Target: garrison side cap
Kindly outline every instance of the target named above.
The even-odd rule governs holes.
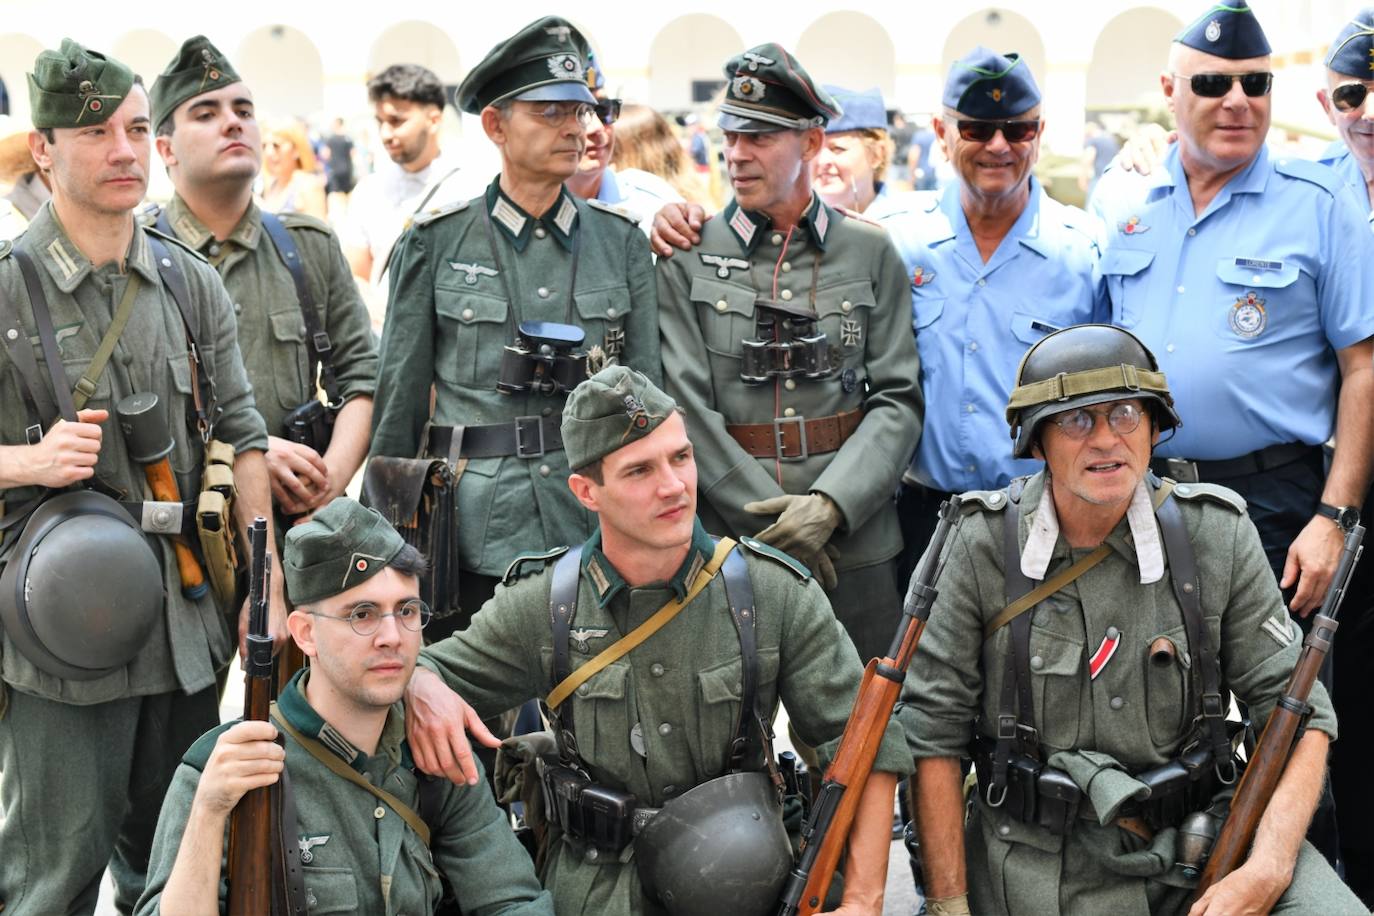
[[[1041,93],[1028,65],[1016,52],[999,54],[980,44],[952,65],[946,80],[942,101],[944,106],[970,118],[988,120],[1004,119],[1025,113],[1040,103]]]
[[[36,129],[81,127],[102,123],[108,119],[128,95],[134,85],[135,75],[125,64],[84,47],[71,39],[63,39],[58,51],[45,50],[35,58],[33,72],[27,74],[32,123]]]
[[[590,46],[582,34],[567,20],[557,17],[545,17],[531,23],[509,38],[495,46],[467,75],[455,93],[455,100],[461,110],[470,114],[478,114],[491,103],[509,99],[536,101],[577,101],[593,104],[597,102],[588,85],[596,74],[588,72]]]
[[[377,511],[346,497],[338,497],[313,515],[310,521],[291,528],[286,536],[282,562],[288,597],[294,605],[309,604],[341,593],[361,584],[382,571],[406,545],[401,536]]]
[[[830,94],[842,109],[841,116],[830,121],[825,128],[827,134],[867,129],[872,130],[888,130],[886,109],[881,92],[877,87],[860,92],[833,85],[826,85],[821,87]]]
[[[561,431],[569,467],[575,471],[600,459],[633,441],[646,437],[678,409],[676,402],[641,373],[620,364],[603,369],[577,385],[568,397],[563,412]]]
[[[1216,57],[1233,60],[1251,59],[1271,55],[1272,49],[1257,18],[1245,0],[1228,0],[1215,4],[1179,33],[1173,41]]]
[[[725,99],[719,107],[718,126],[725,131],[752,133],[821,127],[842,115],[842,107],[828,92],[817,86],[799,62],[779,44],[767,43],[753,48],[728,60],[723,68],[728,80]]]
[[[1374,7],[1365,7],[1346,23],[1333,41],[1325,63],[1328,68],[1338,73],[1364,80],[1374,80]]]
[[[150,90],[152,121],[155,129],[161,126],[181,103],[202,94],[242,80],[225,55],[203,35],[197,35],[185,41],[176,55],[154,82]]]

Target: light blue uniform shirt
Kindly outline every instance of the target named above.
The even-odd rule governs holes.
[[[654,216],[665,204],[683,201],[681,195],[664,179],[639,169],[627,169],[619,171],[608,167],[604,172],[596,197],[600,201],[618,207],[634,218],[646,235],[650,232]]]
[[[1041,462],[1012,459],[1005,409],[1020,360],[1030,346],[1054,330],[1076,324],[1108,320],[1105,299],[1098,294],[1095,278],[1098,251],[1091,222],[1083,212],[1050,199],[1032,176],[1027,206],[987,263],[983,262],[963,211],[958,184],[937,192],[900,195],[910,202],[908,208],[881,216],[906,264],[912,291],[913,324],[920,357],[920,381],[926,404],[926,419],[916,455],[906,475],[927,487],[950,492],[1004,487],[1013,476],[1037,472]]]
[[[1102,219],[1102,267],[1115,323],[1135,333],[1154,352],[1169,381],[1183,425],[1155,454],[1206,460],[1230,459],[1281,443],[1322,444],[1334,431],[1339,373],[1335,351],[1374,336],[1374,241],[1349,189],[1329,168],[1303,160],[1272,159],[1263,147],[1251,164],[1230,179],[1200,217],[1195,211],[1176,145],[1150,177],[1111,169],[1103,176],[1089,208]]]
[[[1331,168],[1342,178],[1355,194],[1357,198],[1369,211],[1369,222],[1374,228],[1374,201],[1370,200],[1368,186],[1356,160],[1344,143],[1338,140],[1329,147],[1317,161]]]

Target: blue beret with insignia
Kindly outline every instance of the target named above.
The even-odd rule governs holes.
[[[1271,54],[1271,47],[1257,18],[1244,0],[1228,0],[1224,3],[1218,3],[1179,33],[1174,40],[1179,43],[1219,58],[1237,60],[1265,57]]]
[[[1040,91],[1026,62],[1016,53],[999,54],[979,45],[952,65],[944,88],[943,105],[970,118],[993,120],[1017,116],[1031,109],[1041,101]]]
[[[1374,7],[1366,7],[1344,26],[1331,45],[1331,49],[1325,62],[1327,67],[1335,72],[1365,80],[1374,79]]]
[[[826,125],[826,134],[868,129],[873,130],[886,130],[888,126],[884,101],[879,89],[873,88],[863,92],[855,91],[832,85],[826,85],[822,88],[829,93],[844,111],[840,117],[832,120]]]
[[[492,49],[467,75],[455,93],[455,99],[461,111],[478,115],[487,105],[504,100],[597,102],[588,85],[596,78],[587,72],[591,49],[583,35],[567,20],[549,16],[535,21]]]
[[[823,126],[843,113],[839,105],[824,89],[817,86],[807,72],[792,55],[775,42],[755,47],[729,60],[723,69],[728,80],[725,98],[719,109],[718,125],[722,130],[738,132],[768,132],[786,129],[805,129]]]

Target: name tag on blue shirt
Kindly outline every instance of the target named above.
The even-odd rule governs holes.
[[[1239,257],[1234,260],[1236,266],[1248,269],[1259,270],[1279,271],[1283,269],[1284,261],[1278,261],[1248,258],[1241,258]]]

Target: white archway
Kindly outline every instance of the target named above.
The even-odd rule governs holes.
[[[324,89],[323,68],[320,53],[309,37],[298,29],[282,25],[274,25],[256,29],[245,37],[233,59],[244,81],[252,86],[258,111],[267,117],[311,117],[324,108]]]
[[[28,91],[26,73],[32,69],[34,60],[44,48],[43,44],[31,36],[15,32],[0,34],[0,77],[7,92],[11,114],[20,124],[27,124],[29,117]]]
[[[1125,11],[1112,18],[1102,29],[1095,43],[1086,81],[1086,105],[1088,109],[1123,109],[1139,106],[1162,107],[1159,73],[1165,68],[1167,51],[1173,38],[1185,24],[1175,16],[1159,7],[1137,7]]]
[[[886,99],[891,99],[896,89],[896,53],[894,44],[886,28],[867,14],[854,11],[841,11],[822,15],[801,34],[794,54],[818,83],[837,84],[849,89],[860,91],[878,87]]]
[[[662,28],[654,38],[649,51],[649,104],[661,110],[678,110],[692,107],[704,100],[693,100],[693,85],[725,81],[722,66],[728,59],[744,50],[746,46],[736,29],[723,18],[707,14],[694,13],[675,19]]]
[[[143,78],[145,85],[149,87],[177,53],[180,46],[175,40],[159,30],[146,28],[132,30],[116,39],[110,51],[111,56],[127,65]]]
[[[375,75],[391,65],[401,63],[418,64],[432,70],[447,86],[460,82],[464,73],[457,47],[445,32],[431,23],[418,20],[410,20],[395,24],[384,30],[372,44],[368,59],[368,75]]]

